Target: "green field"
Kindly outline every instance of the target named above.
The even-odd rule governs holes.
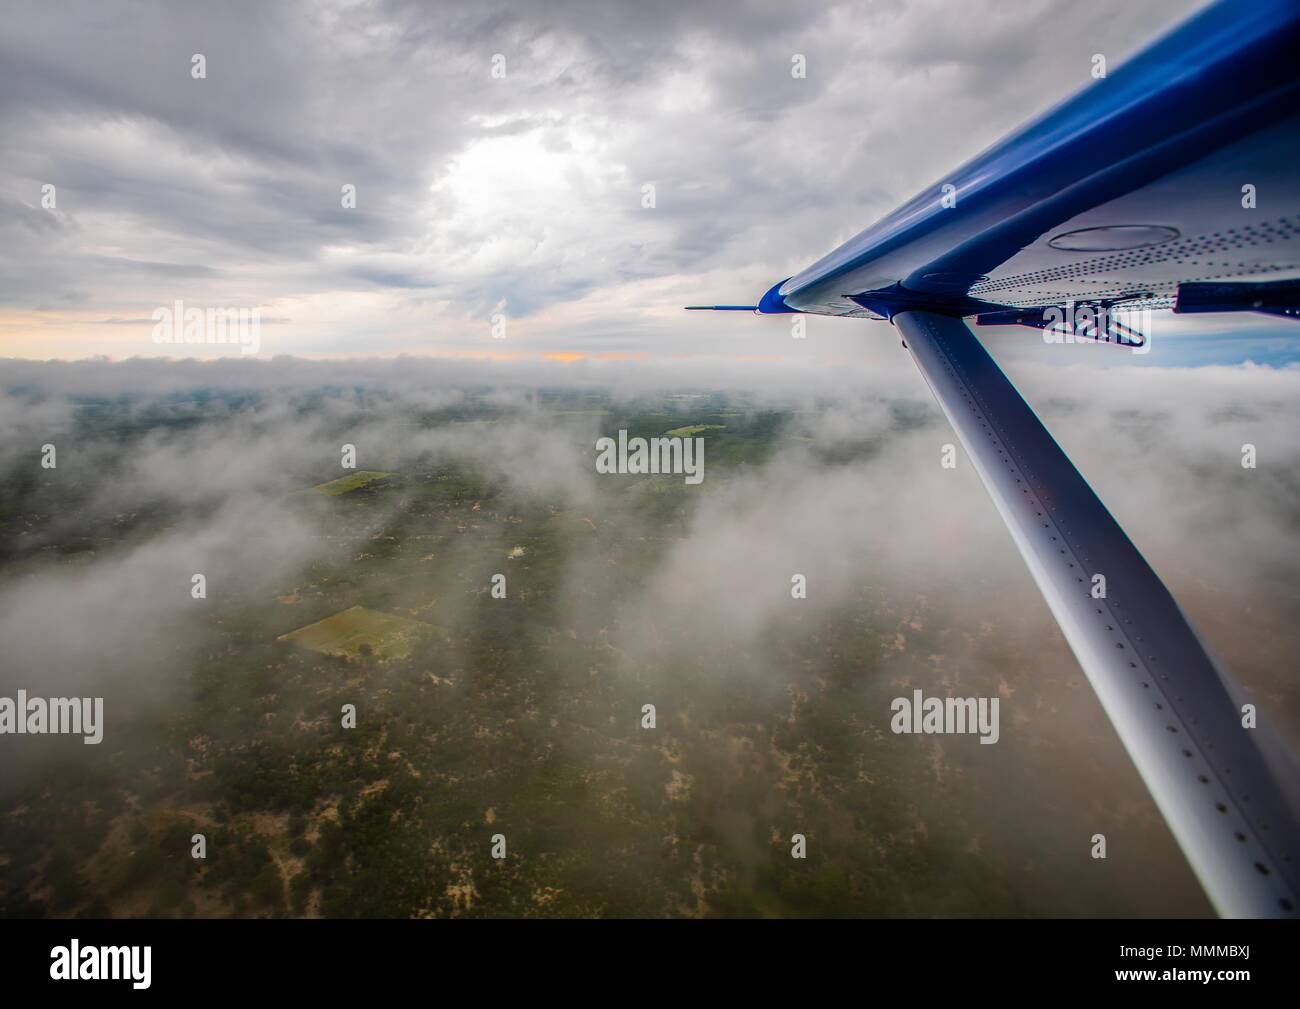
[[[407,657],[418,642],[428,637],[444,633],[440,628],[414,619],[372,610],[356,605],[332,616],[280,636],[277,640],[289,642],[319,653],[352,658],[367,654],[383,659],[398,659]]]
[[[698,424],[679,427],[666,432],[664,436],[671,437],[688,437],[707,430],[720,430],[725,429],[726,425],[718,424]]]
[[[395,474],[386,472],[374,471],[358,471],[346,476],[324,483],[315,486],[311,489],[328,496],[339,496],[376,482],[387,479]]]

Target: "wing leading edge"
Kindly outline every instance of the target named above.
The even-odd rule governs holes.
[[[1300,277],[1300,59],[1300,5],[1291,0],[1259,0],[1213,6],[1061,105],[964,165],[779,287],[779,301],[789,309],[819,314],[858,315],[863,307],[884,318],[910,306],[966,317],[1003,309],[1097,300],[1117,302],[1160,296],[1171,302],[1183,283]]]

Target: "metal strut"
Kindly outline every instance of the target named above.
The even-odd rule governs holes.
[[[1243,728],[1243,691],[1211,656],[1174,599],[1004,373],[961,318],[909,310],[892,318],[982,479],[1074,653],[1191,866],[1219,914],[1231,917],[1298,916],[1297,865],[1300,861],[1300,810],[1295,763],[1265,727]],[[1104,577],[1104,597],[1094,599],[1094,575]]]

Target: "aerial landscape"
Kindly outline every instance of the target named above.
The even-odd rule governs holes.
[[[38,988],[84,980],[178,995],[325,994],[335,1000],[501,953],[504,979],[529,982],[564,961],[675,977],[716,943],[638,944],[623,929],[754,928],[740,920],[852,920],[865,968],[927,982],[1048,990],[1090,982],[1291,980],[1289,953],[1271,920],[1300,917],[1300,67],[1300,9],[1293,0],[832,0],[481,1],[413,0],[5,0],[0,45],[0,938],[0,975]],[[804,977],[806,945],[763,924],[762,973]],[[599,931],[612,953],[559,936],[559,928]]]
[[[586,387],[440,385],[437,364],[372,362],[345,387],[300,380],[261,362],[190,366],[164,380],[133,364],[8,365],[4,412],[22,438],[6,446],[0,506],[0,622],[7,677],[59,693],[104,695],[107,731],[97,746],[59,737],[0,736],[0,907],[7,916],[542,916],[915,915],[1204,913],[1203,899],[1029,580],[1008,548],[991,557],[985,543],[1005,541],[970,470],[941,468],[942,420],[919,388],[810,400],[765,392],[661,393]],[[1300,727],[1300,704],[1285,671],[1300,628],[1294,556],[1270,550],[1300,522],[1292,466],[1247,488],[1230,453],[1195,476],[1201,507],[1175,504],[1194,445],[1170,455],[1152,435],[1166,414],[1151,402],[1090,419],[1064,386],[1052,399],[1085,456],[1107,456],[1111,483],[1147,540],[1172,557],[1188,538],[1219,530],[1203,562],[1172,568],[1192,611],[1256,690],[1281,697],[1293,736]],[[679,475],[597,475],[595,441],[605,430],[652,436],[689,426],[705,439],[707,480],[693,487]],[[1001,697],[1001,740],[892,734],[890,699],[916,690]],[[1229,418],[1225,399],[1199,408],[1242,431],[1295,423],[1294,377],[1279,375],[1269,400]],[[1092,862],[1087,838],[1106,831],[1112,857]],[[54,470],[33,464],[44,441],[62,447]],[[1245,585],[1225,559],[1234,553],[1257,564]],[[1102,439],[1115,420],[1132,435],[1119,450]],[[806,859],[791,858],[792,835],[806,837]],[[356,447],[356,469],[341,467],[343,445]],[[206,837],[206,858],[191,857],[194,835]]]

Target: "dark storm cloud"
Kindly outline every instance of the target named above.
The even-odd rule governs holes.
[[[1085,84],[1094,51],[1116,62],[1198,5],[1187,0],[1148,5],[995,4],[579,3],[180,4],[154,3],[10,4],[0,45],[0,128],[7,140],[0,222],[0,304],[21,308],[96,305],[106,310],[166,303],[183,288],[232,305],[319,292],[424,291],[476,316],[503,300],[515,316],[636,279],[717,271],[728,298],[792,272],[1023,120]],[[58,210],[39,210],[41,184],[58,185]],[[357,185],[357,209],[340,208],[340,186]],[[207,57],[207,79],[190,78],[191,54]],[[494,53],[507,57],[507,79],[489,77]],[[640,207],[644,183],[658,187],[655,211]],[[807,57],[807,79],[791,78],[791,57]]]

